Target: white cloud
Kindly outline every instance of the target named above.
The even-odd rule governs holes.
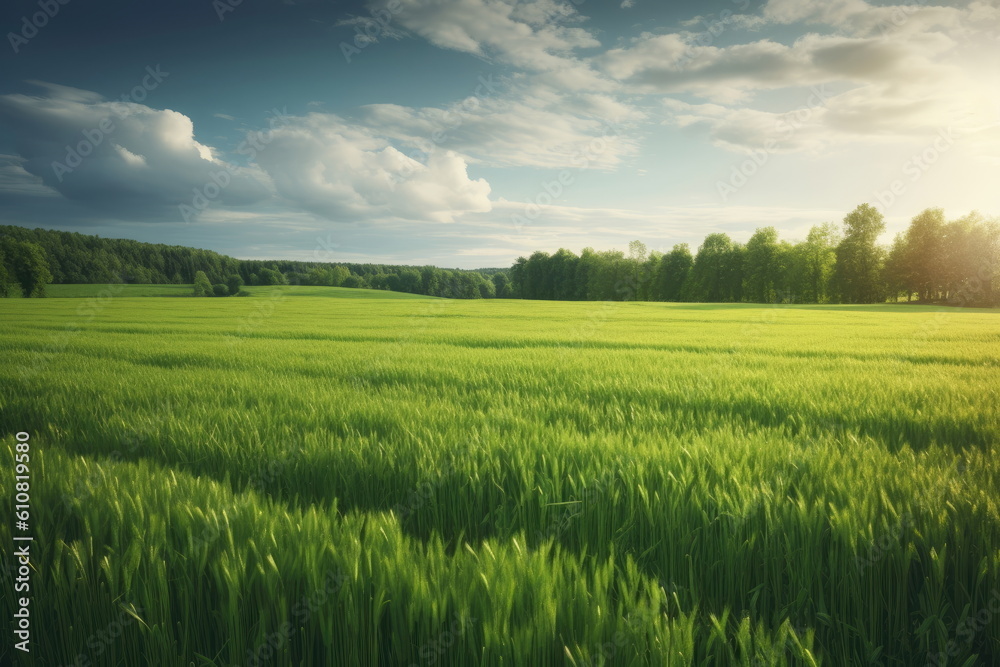
[[[941,127],[955,126],[958,131],[971,132],[994,124],[997,93],[989,75],[975,65],[992,50],[982,34],[1000,18],[1000,11],[977,1],[963,10],[946,7],[873,7],[860,0],[834,2],[771,0],[763,12],[768,21],[784,23],[808,22],[837,28],[835,34],[806,33],[788,45],[769,39],[718,46],[720,32],[656,34],[645,33],[625,47],[610,50],[596,60],[604,71],[634,91],[672,96],[692,95],[711,104],[669,100],[666,105],[670,122],[681,127],[704,127],[716,145],[733,150],[757,149],[769,144],[777,151],[812,151],[846,141],[906,141]],[[776,90],[758,109],[752,101]],[[831,90],[816,104],[815,89]]]
[[[108,102],[95,93],[47,84],[48,96],[0,95],[0,118],[16,132],[17,151],[23,159],[20,167],[66,198],[83,203],[103,213],[126,219],[177,219],[179,205],[191,202],[195,188],[203,187],[213,174],[228,169],[232,172],[229,185],[220,192],[217,202],[228,205],[243,205],[261,200],[265,195],[260,180],[247,170],[241,170],[213,158],[211,149],[195,140],[193,123],[187,116],[172,110],[159,110],[133,103]]]
[[[266,149],[260,152],[256,160],[271,177],[278,193],[294,206],[331,220],[350,221],[389,218],[451,222],[465,213],[487,211],[491,208],[489,183],[482,179],[473,180],[468,177],[466,161],[453,151],[433,150],[423,162],[413,159],[394,147],[387,138],[363,127],[350,125],[335,115],[311,113],[306,116],[291,118],[271,133]]]
[[[985,32],[989,32],[1000,26],[1000,12],[995,5],[979,1],[973,2],[963,8],[928,4],[924,2],[877,6],[861,0],[769,0],[763,11],[763,16],[768,20],[781,24],[803,23],[826,25],[859,36],[878,34],[884,37],[903,34],[915,34],[938,29],[948,30],[952,35]]]
[[[673,99],[663,101],[671,123],[683,128],[703,128],[716,146],[737,152],[762,149],[776,153],[805,151],[816,152],[849,142],[876,144],[907,142],[936,132],[942,128],[952,128],[957,134],[995,145],[996,134],[988,131],[997,125],[995,94],[993,102],[987,97],[975,98],[961,82],[941,82],[938,94],[932,94],[918,86],[908,87],[904,84],[867,85],[834,94],[833,89],[824,85],[802,90],[797,103],[782,111],[769,111],[740,106],[688,103]]]
[[[53,189],[43,184],[40,178],[26,171],[23,166],[25,159],[16,155],[6,155],[0,154],[0,193],[7,195],[17,195],[33,197],[59,197],[58,193]]]
[[[870,6],[863,0],[769,0],[765,6],[763,12],[765,17],[778,23],[792,23],[802,21],[838,25],[843,23],[850,18],[867,10]]]
[[[93,93],[48,84],[48,96],[9,95],[0,97],[0,118],[16,131],[18,154],[0,163],[0,190],[34,197],[57,193],[66,199],[86,204],[101,213],[128,220],[179,220],[183,215],[179,206],[194,207],[198,214],[207,207],[194,205],[198,193],[204,194],[209,183],[229,182],[222,188],[211,187],[209,206],[240,206],[264,201],[279,193],[291,207],[342,222],[382,218],[450,222],[465,213],[490,210],[490,186],[485,180],[468,178],[466,159],[447,148],[433,149],[420,161],[399,151],[385,135],[361,126],[352,126],[335,116],[313,113],[303,117],[286,117],[268,133],[257,134],[256,164],[241,169],[217,157],[216,150],[195,140],[192,119],[176,111],[152,109],[141,104],[109,102]]]
[[[915,36],[907,40],[888,41],[877,38],[857,38],[844,36],[807,34],[789,46],[767,39],[724,47],[691,45],[680,34],[641,37],[631,48],[610,50],[601,60],[609,74],[646,92],[673,93],[690,92],[705,98],[723,101],[740,101],[758,91],[842,81],[856,84],[937,79],[954,69],[937,63],[936,57],[953,48],[954,42],[942,34]]]
[[[133,167],[146,167],[148,164],[144,156],[133,153],[126,148],[118,144],[112,144],[112,145],[126,163]]]
[[[386,104],[364,106],[358,122],[425,152],[443,148],[457,151],[485,164],[510,167],[527,166],[550,168],[576,167],[581,168],[612,169],[637,150],[636,143],[625,130],[642,117],[641,113],[611,97],[602,94],[562,95],[547,87],[541,86],[505,97],[475,98],[443,108],[415,108]]]
[[[681,34],[656,35],[645,33],[634,41],[630,47],[612,49],[599,56],[598,61],[606,72],[617,79],[628,79],[635,76],[640,72],[656,66],[668,69],[677,64],[690,46]]]

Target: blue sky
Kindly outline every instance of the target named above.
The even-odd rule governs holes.
[[[943,206],[949,216],[1000,213],[1000,9],[995,2],[876,4],[858,0],[724,0],[670,4],[643,0],[373,0],[365,2],[225,0],[165,3],[37,0],[7,3],[0,13],[5,38],[0,52],[0,222],[212,248],[239,257],[372,261],[466,267],[505,266],[536,249],[624,248],[635,237],[660,250],[722,230],[743,241],[759,226],[774,225],[788,239],[803,238],[810,225],[839,219],[862,201],[879,205],[890,224],[885,241],[923,207]]]

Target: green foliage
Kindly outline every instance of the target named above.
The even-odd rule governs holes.
[[[492,276],[492,281],[494,285],[494,291],[496,298],[502,298],[506,299],[513,298],[514,294],[512,285],[508,276],[506,273],[497,273]]]
[[[365,288],[369,287],[366,281],[362,277],[352,274],[345,279],[342,283],[342,286],[346,288]]]
[[[493,277],[506,273],[500,269],[484,269],[473,271],[369,264],[244,260],[239,260],[206,250],[117,239],[106,239],[78,234],[0,225],[0,247],[17,242],[37,243],[42,248],[56,284],[192,284],[198,271],[205,274],[209,284],[225,283],[232,295],[238,293],[237,278],[246,286],[301,285],[384,289],[409,293],[454,298],[492,298],[497,293]],[[7,267],[12,273],[14,252],[7,255]],[[0,282],[0,294],[7,283]]]
[[[766,227],[757,230],[745,246],[745,262],[743,276],[745,293],[749,301],[761,303],[775,303],[784,272],[777,230],[773,227]]]
[[[995,305],[1000,303],[1000,223],[985,220],[975,213],[955,221],[947,222],[941,209],[928,209],[915,216],[906,231],[895,238],[886,261],[885,279],[894,299],[903,294],[910,300],[914,297],[925,302],[947,302],[962,305]]]
[[[238,295],[245,283],[242,277],[238,274],[231,274],[226,280],[226,285],[228,290],[228,294],[233,295]]]
[[[836,248],[839,243],[839,235],[833,222],[814,226],[809,231],[806,241],[795,248],[792,260],[797,272],[792,279],[793,284],[801,286],[801,301],[808,303],[829,303],[832,299],[832,284],[836,263]]]
[[[1000,306],[1000,222],[986,220],[976,213],[948,223],[940,209],[927,210],[916,216],[907,232],[897,238],[889,251],[876,243],[885,226],[881,213],[866,203],[845,217],[843,237],[832,222],[812,227],[805,240],[794,244],[780,240],[774,227],[759,228],[744,247],[723,233],[708,234],[694,258],[684,243],[665,255],[648,251],[640,241],[630,242],[628,258],[622,252],[585,249],[579,257],[563,248],[553,255],[540,251],[518,259],[510,270],[511,294],[526,299],[587,300],[629,300],[782,303],[876,303],[905,297],[970,306]]]
[[[905,235],[902,274],[909,292],[917,292],[923,300],[930,300],[933,294],[941,288],[945,280],[944,253],[941,252],[945,245],[944,237],[946,224],[943,209],[928,209],[914,217]],[[955,236],[953,227],[952,240]]]
[[[218,297],[222,297],[229,296],[231,293],[228,288],[226,284],[218,283],[212,286],[212,295]]]
[[[17,286],[15,280],[6,266],[5,255],[2,245],[0,245],[0,298],[6,298],[10,296],[12,292],[16,290]]]
[[[25,298],[46,296],[46,287],[53,279],[44,249],[36,243],[18,240],[0,235],[0,257],[6,265],[0,274],[0,282],[5,286],[0,289],[5,296],[10,293],[11,278],[20,285],[20,290]]]
[[[714,233],[708,235],[700,247],[694,261],[690,278],[693,286],[693,300],[698,301],[723,302],[740,301],[742,296],[743,247],[734,243],[726,233]]]
[[[676,244],[668,254],[663,257],[657,267],[654,285],[653,300],[664,301],[688,301],[685,289],[689,284],[689,278],[694,261],[693,257],[687,244]]]
[[[884,218],[878,210],[869,204],[862,204],[844,218],[844,236],[837,248],[835,276],[841,301],[847,303],[877,303],[886,299],[882,281],[885,251],[876,245],[878,237],[885,229]]]
[[[194,296],[208,296],[212,295],[212,285],[204,271],[197,271],[194,278],[193,293]]]
[[[0,225],[0,239],[34,243],[42,248],[52,276],[52,282],[60,284],[106,284],[126,282],[137,283],[173,284],[193,283],[195,271],[202,270],[217,282],[240,268],[240,261],[211,251],[159,244],[152,244],[122,239],[108,239],[75,233]]]
[[[344,282],[351,274],[349,270],[343,266],[336,265],[334,266],[318,266],[309,270],[302,280],[302,284],[321,286],[341,286]]]
[[[254,284],[267,286],[274,285],[283,285],[288,284],[287,277],[275,268],[262,267],[257,273],[258,278],[258,282]]]
[[[82,652],[90,663],[113,666],[263,663],[270,665],[428,664],[469,665],[783,665],[928,664],[928,654],[955,649],[947,664],[995,664],[1000,654],[1000,614],[982,617],[1000,586],[999,417],[996,407],[996,312],[921,307],[462,302],[328,287],[269,287],[246,299],[111,299],[53,355],[49,337],[78,321],[79,300],[6,301],[0,324],[5,363],[0,365],[0,453],[12,462],[12,432],[31,431],[32,469],[33,574],[33,657],[40,664],[74,664]],[[14,478],[0,476],[0,503],[14,507]],[[88,642],[115,622],[123,625],[110,642]],[[11,545],[12,523],[1,522],[0,541]],[[3,595],[0,610],[11,619],[14,596]]]

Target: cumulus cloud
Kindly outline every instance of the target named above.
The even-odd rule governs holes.
[[[485,180],[468,178],[466,158],[444,147],[432,149],[418,159],[400,152],[385,134],[361,125],[352,125],[335,116],[315,113],[302,117],[284,116],[269,132],[249,132],[244,154],[251,154],[256,163],[240,168],[216,156],[221,152],[196,140],[192,119],[173,110],[160,110],[133,103],[108,102],[95,93],[46,84],[47,96],[0,95],[0,119],[16,131],[18,155],[0,160],[0,189],[11,195],[56,196],[87,205],[96,212],[127,220],[191,220],[213,206],[230,207],[260,203],[279,194],[289,206],[332,220],[346,222],[387,218],[448,222],[465,213],[490,210],[490,186]]]
[[[95,93],[46,83],[46,96],[33,96],[17,94],[0,96],[0,119],[15,131],[17,151],[22,161],[18,167],[68,199],[82,203],[102,213],[128,219],[178,219],[178,205],[191,202],[195,190],[202,187],[219,171],[229,172],[229,185],[218,194],[218,202],[228,205],[251,204],[263,198],[261,182],[256,176],[215,159],[210,148],[195,141],[192,119],[176,111],[155,109],[136,103],[110,102]]]
[[[293,117],[271,133],[267,147],[257,157],[259,164],[270,174],[278,193],[294,206],[332,220],[365,220],[396,217],[405,219],[451,222],[464,213],[490,211],[490,185],[484,179],[469,179],[466,160],[451,150],[434,150],[420,160],[402,153],[385,137],[364,127],[350,125],[336,115],[311,113],[303,117]]]

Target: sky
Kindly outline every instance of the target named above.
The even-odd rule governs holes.
[[[465,268],[504,267],[536,250],[625,249],[632,238],[665,252],[678,242],[696,248],[708,233],[725,232],[742,243],[759,227],[774,225],[787,240],[803,239],[813,224],[839,221],[858,204],[869,202],[885,213],[887,244],[922,209],[939,206],[953,219],[975,211],[1000,216],[1000,1],[871,3],[861,0],[714,0],[664,3],[645,0],[377,0],[345,2],[302,0],[105,0],[7,0],[0,16],[0,223],[207,248],[237,257],[410,264]]]

